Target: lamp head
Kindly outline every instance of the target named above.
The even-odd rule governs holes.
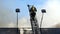
[[[20,12],[20,9],[18,8],[17,7],[16,12]]]
[[[46,10],[44,9],[41,10],[42,13],[46,13]]]
[[[26,5],[29,7],[30,7],[30,5]]]

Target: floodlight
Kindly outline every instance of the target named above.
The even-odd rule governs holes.
[[[44,9],[41,10],[42,13],[46,13],[46,10]]]
[[[20,12],[20,9],[18,8],[17,7],[16,12]]]

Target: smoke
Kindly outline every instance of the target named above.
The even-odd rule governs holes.
[[[45,2],[43,6],[42,4],[42,6],[38,8],[37,14],[36,18],[37,17],[39,25],[40,25],[41,17],[42,16],[41,9],[44,9],[42,8],[46,9],[47,14],[46,12],[44,15],[42,27],[46,28],[47,26],[47,28],[52,26],[58,23],[59,21],[60,23],[59,19],[60,21],[60,1],[58,0],[49,0]],[[15,10],[10,9],[12,8],[7,8],[6,5],[5,7],[3,2],[2,1],[4,0],[1,0],[0,3],[0,27],[8,27],[9,26],[10,28],[10,25],[15,27],[16,25],[16,15]],[[28,27],[32,26],[30,24],[30,20],[28,18],[22,17],[24,18],[19,19],[19,27],[23,27],[21,26],[25,27],[28,26]]]
[[[29,27],[30,28],[31,27],[30,20],[28,18],[24,17],[22,17],[19,21],[19,25],[18,23],[19,28]]]
[[[11,22],[15,23],[16,21],[16,15],[14,13],[7,9],[8,10],[4,9],[2,10],[4,11],[0,10],[0,23],[1,25],[0,26],[9,26],[7,25],[11,23],[9,22]]]
[[[59,21],[60,23],[59,19],[60,20],[59,16],[60,18],[60,9],[59,11],[60,7],[60,3],[59,5],[60,1],[58,0],[49,0],[42,6],[40,6],[42,7],[38,9],[37,16],[37,17],[40,24],[41,18],[41,9],[46,9],[46,13],[44,15],[42,24],[42,28],[48,28],[53,26],[53,25],[58,23]]]
[[[53,25],[49,28],[53,27],[51,28],[60,28],[60,23],[58,23]]]
[[[16,14],[14,9],[14,11],[11,9],[4,6],[3,7],[3,3],[1,3],[0,6],[0,27],[8,27],[8,24],[11,24],[11,22],[15,24],[16,22]],[[13,26],[13,25],[12,24],[12,26]]]
[[[44,14],[44,17],[43,17],[42,28],[52,28],[53,25],[57,24],[58,22],[60,22],[59,20],[60,20],[59,16],[60,17],[60,10],[59,9],[60,9],[60,4],[59,4],[60,3],[59,0],[48,0],[48,1],[46,1],[44,4],[38,8],[38,11],[37,11],[37,16],[36,16],[38,21],[38,23],[40,25],[40,22],[41,22],[41,17],[42,17],[41,9],[46,9],[46,13]],[[26,27],[27,24],[28,24],[27,21],[25,18],[24,19],[22,18],[19,23],[21,23],[20,26],[23,26],[24,23],[24,26]],[[22,25],[21,25],[22,24]]]

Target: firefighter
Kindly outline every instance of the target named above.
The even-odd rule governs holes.
[[[34,20],[36,13],[37,10],[36,9],[33,5],[30,10],[28,11],[30,11],[30,15],[32,18]]]

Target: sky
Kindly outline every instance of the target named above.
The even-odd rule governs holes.
[[[0,27],[16,27],[16,24],[17,20],[16,22],[17,17],[17,13],[15,11],[16,8],[19,8],[20,9],[20,13],[18,15],[18,22],[19,26],[18,24],[19,28],[26,27],[31,27],[30,21],[29,18],[30,20],[29,11],[27,5],[29,4],[30,5],[34,5],[37,9],[36,17],[38,21],[39,26],[40,25],[42,13],[41,14],[41,9],[45,9],[46,11],[45,15],[44,13],[43,21],[42,24],[43,22],[42,27],[43,28],[48,28],[53,26],[57,24],[60,24],[60,17],[59,19],[60,15],[60,9],[59,11],[60,7],[60,0],[0,0]]]

